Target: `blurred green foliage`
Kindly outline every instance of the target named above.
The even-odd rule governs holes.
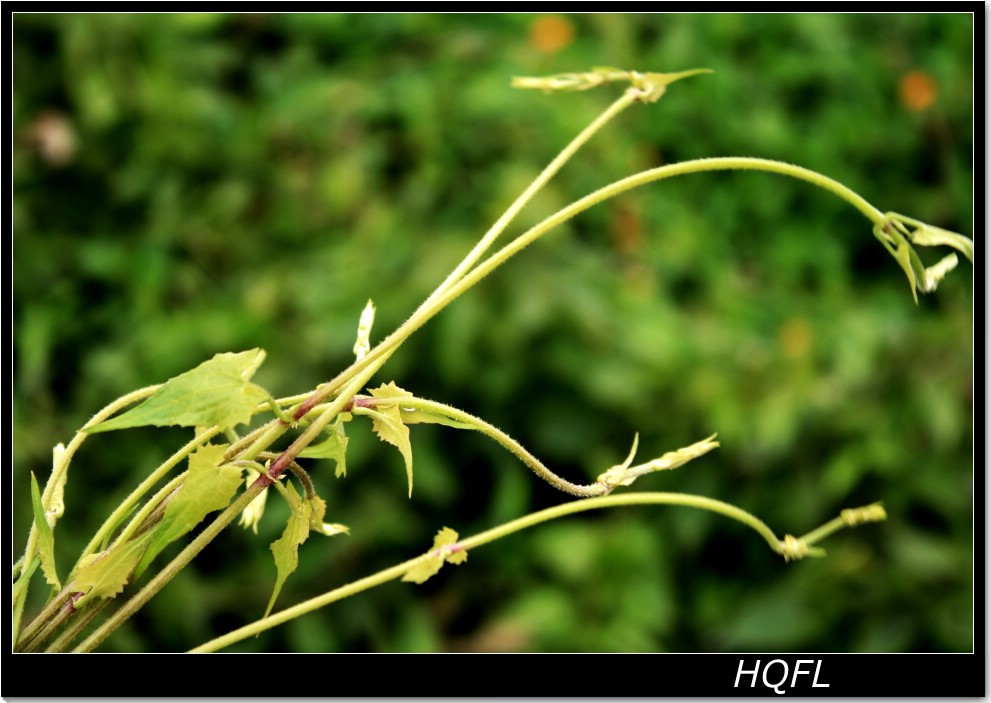
[[[716,72],[674,84],[658,105],[635,106],[593,140],[522,216],[513,233],[611,180],[660,164],[704,156],[750,155],[793,161],[845,182],[878,206],[972,236],[973,18],[970,14],[503,15],[359,14],[16,14],[13,21],[14,543],[19,554],[30,522],[29,469],[46,477],[52,449],[113,398],[194,367],[217,352],[264,347],[269,357],[255,379],[279,396],[305,392],[349,364],[358,314],[370,296],[379,308],[372,342],[402,322],[546,162],[618,94],[614,89],[555,96],[509,89],[510,78],[609,65],[660,72],[707,66]],[[973,271],[966,262],[916,308],[903,275],[856,211],[821,190],[768,174],[697,174],[645,188],[589,211],[529,249],[415,335],[378,375],[417,394],[461,407],[503,428],[565,476],[582,483],[623,458],[637,430],[642,460],[719,432],[722,448],[676,472],[642,479],[637,489],[693,491],[732,502],[764,518],[777,532],[801,534],[848,507],[884,500],[890,519],[828,540],[829,558],[786,564],[738,523],[684,508],[636,509],[576,517],[506,538],[419,587],[394,582],[247,641],[233,650],[968,651],[973,648]],[[309,462],[332,521],[351,525],[352,536],[308,540],[276,610],[423,552],[443,524],[466,535],[564,499],[481,436],[438,427],[413,428],[416,485],[409,501],[401,457],[362,427],[352,432],[347,479],[334,480],[332,462]],[[104,646],[111,650],[182,650],[261,616],[276,576],[268,544],[280,535],[286,508],[273,501],[257,535],[231,527]],[[72,464],[55,545],[63,574],[105,515],[189,433],[139,428],[91,438]],[[45,595],[36,582],[28,617]]]

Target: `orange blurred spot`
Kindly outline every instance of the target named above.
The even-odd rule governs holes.
[[[609,224],[610,233],[614,247],[623,254],[635,254],[641,249],[644,237],[642,223],[638,212],[627,205],[615,205],[612,209]]]
[[[782,323],[778,331],[778,343],[784,355],[793,359],[801,358],[808,353],[812,345],[812,331],[807,321],[800,318],[791,318]]]
[[[899,82],[899,94],[901,102],[910,110],[918,112],[926,109],[933,105],[937,96],[937,85],[932,76],[926,72],[919,70],[914,70],[905,74]]]
[[[529,28],[529,43],[532,48],[545,53],[554,53],[566,47],[573,41],[575,33],[573,24],[566,18],[556,15],[545,15],[537,18],[532,21]]]

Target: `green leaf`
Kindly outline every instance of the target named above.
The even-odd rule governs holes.
[[[333,424],[329,426],[327,430],[330,436],[324,441],[318,444],[308,446],[298,455],[303,458],[318,458],[333,459],[336,463],[335,477],[346,476],[346,451],[348,443],[348,438],[344,429],[344,423],[352,419],[351,413],[341,413]]]
[[[302,500],[290,482],[286,487],[290,505],[291,513],[282,536],[271,544],[270,548],[273,553],[277,570],[277,577],[273,592],[265,612],[264,617],[268,616],[286,579],[298,567],[298,547],[307,540],[310,530],[310,518],[312,510],[310,503]]]
[[[150,532],[135,539],[114,546],[101,554],[85,556],[80,562],[80,567],[73,581],[73,589],[86,594],[74,604],[79,607],[90,599],[98,597],[112,598],[122,591],[135,567],[141,558],[152,536]]]
[[[311,506],[311,512],[309,522],[310,530],[328,536],[333,536],[339,534],[349,534],[349,528],[345,525],[337,523],[327,523],[323,522],[326,511],[326,503],[319,496],[315,496],[308,501]]]
[[[189,468],[185,481],[168,503],[161,520],[155,529],[153,537],[137,569],[136,576],[140,576],[151,562],[166,546],[191,530],[210,513],[225,508],[242,482],[242,469],[234,466],[221,466],[228,444],[202,446],[189,457]]]
[[[270,489],[266,488],[260,492],[258,496],[243,510],[238,524],[246,529],[251,528],[255,534],[257,534],[259,522],[264,513],[268,493]],[[249,487],[257,480],[258,476],[250,471],[246,479],[246,488]]]
[[[918,256],[903,236],[901,232],[907,232],[900,222],[895,222],[893,227],[886,229],[881,226],[875,227],[875,235],[895,259],[904,272],[910,284],[914,302],[918,304],[917,290],[925,290],[925,275],[924,268]],[[896,231],[896,227],[902,231]]]
[[[478,430],[477,426],[455,420],[442,413],[418,408],[406,408],[400,407],[400,417],[405,424],[437,424],[464,430]]]
[[[630,454],[623,464],[612,467],[598,477],[597,482],[603,485],[610,491],[619,486],[629,486],[640,477],[652,473],[677,468],[692,460],[705,454],[719,446],[718,442],[714,441],[717,435],[713,434],[709,437],[693,444],[664,454],[660,457],[640,465],[630,466],[637,448],[637,440],[636,436]]]
[[[973,262],[973,241],[963,235],[915,220],[889,211],[886,217],[911,225],[916,228],[908,234],[912,243],[922,246],[950,246],[965,255],[969,261]]]
[[[377,404],[375,409],[354,407],[355,414],[364,414],[372,418],[373,429],[382,440],[396,446],[404,458],[408,481],[409,496],[411,497],[413,482],[413,472],[412,451],[409,436],[409,429],[403,422],[398,402]],[[402,397],[412,397],[412,394],[390,383],[370,392],[372,397],[377,398]]]
[[[143,426],[217,426],[228,428],[249,421],[255,407],[270,397],[269,393],[259,386],[250,382],[251,377],[265,358],[265,352],[259,348],[237,353],[221,353],[191,370],[169,380],[141,404],[122,414],[90,427],[83,427],[87,434]]]
[[[457,547],[458,533],[451,528],[443,527],[435,537],[433,546],[427,557],[408,570],[402,577],[402,581],[412,582],[421,584],[437,573],[445,562],[455,564],[459,564],[465,562],[467,558],[467,552]]]
[[[37,480],[32,470],[31,475],[31,492],[34,521],[38,537],[38,552],[41,562],[41,566],[47,582],[60,591],[61,586],[56,569],[54,553],[54,537],[52,528],[49,524],[46,517]]]

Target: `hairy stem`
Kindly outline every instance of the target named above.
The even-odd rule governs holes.
[[[212,427],[193,438],[158,467],[136,488],[132,492],[113,512],[102,525],[84,549],[80,558],[95,552],[103,542],[107,540],[117,526],[136,506],[143,496],[183,459],[220,432],[220,428]]]
[[[48,510],[57,486],[65,481],[65,476],[72,458],[80,446],[90,436],[83,430],[79,430],[54,466],[42,495],[42,504]],[[87,422],[86,426],[101,422],[125,407],[152,395],[160,386],[154,385],[131,392],[115,400],[100,410]],[[14,642],[17,638],[27,593],[26,580],[24,586],[16,595],[13,605],[12,630]],[[18,563],[22,565],[30,562],[37,548],[37,529],[32,521],[24,554]],[[25,575],[15,565],[14,577]]]
[[[511,534],[547,521],[590,510],[633,505],[679,505],[712,511],[739,521],[758,532],[775,552],[790,558],[798,558],[790,554],[789,537],[781,541],[766,524],[755,516],[733,505],[708,497],[676,493],[656,493],[650,492],[604,496],[566,503],[533,513],[444,547],[449,552],[470,550]],[[209,641],[191,650],[192,653],[214,652],[291,620],[358,593],[399,578],[425,561],[436,558],[436,549],[424,554],[281,611]]]
[[[518,442],[498,428],[473,415],[444,404],[411,396],[396,396],[398,397],[361,398],[362,403],[373,406],[377,404],[397,404],[402,408],[409,408],[431,412],[464,424],[495,441],[516,456],[540,478],[561,491],[579,497],[591,497],[603,495],[609,490],[605,485],[598,483],[583,485],[573,483],[555,474]]]
[[[518,214],[546,184],[596,132],[640,97],[640,91],[633,89],[627,91],[567,145],[516,199],[458,265],[415,311],[408,322],[396,330],[367,354],[324,386],[309,396],[296,411],[294,416],[297,420],[314,407],[333,395],[345,383],[365,367],[379,360],[384,363],[398,346],[421,325],[410,326],[409,322],[425,311],[429,313],[428,319],[440,309],[435,307],[435,302],[473,267],[485,252]]]
[[[174,559],[152,578],[141,590],[125,603],[93,633],[72,651],[78,653],[91,651],[101,643],[115,630],[158,592],[208,544],[265,488],[272,482],[263,476],[250,486],[177,555]]]

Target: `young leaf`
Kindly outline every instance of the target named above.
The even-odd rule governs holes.
[[[237,353],[221,353],[191,370],[169,380],[141,404],[122,414],[83,430],[92,433],[143,426],[219,426],[225,428],[248,422],[255,407],[269,397],[269,393],[249,380],[265,358],[265,352],[259,348]]]
[[[371,299],[369,299],[360,317],[356,341],[353,350],[357,360],[361,360],[370,349],[370,334],[375,315],[375,307]]]
[[[240,485],[242,478],[242,468],[220,465],[228,445],[211,445],[201,447],[189,457],[189,468],[186,479],[168,504],[137,570],[136,577],[141,575],[154,558],[169,544],[191,530],[210,513],[225,508]]]
[[[396,446],[404,458],[408,480],[409,497],[411,497],[413,482],[413,472],[412,451],[409,436],[409,430],[403,422],[399,405],[395,403],[377,404],[375,409],[355,407],[354,412],[358,414],[366,414],[372,418],[373,429],[382,440]],[[394,381],[371,391],[371,397],[382,398],[402,396],[412,396],[412,394],[396,386]]]
[[[238,524],[246,529],[251,528],[256,535],[258,531],[258,524],[264,512],[265,506],[267,501],[268,489],[266,488],[243,510]],[[250,487],[257,479],[257,475],[252,472],[246,477],[246,487]]]
[[[132,540],[114,546],[102,554],[88,556],[80,561],[80,567],[73,581],[73,589],[85,595],[74,603],[77,608],[89,599],[98,597],[112,598],[122,591],[134,569],[148,545],[152,534],[147,533]]]
[[[61,590],[61,585],[57,575],[54,554],[54,537],[51,525],[49,525],[42,502],[40,490],[33,470],[31,476],[31,489],[32,505],[34,516],[34,522],[38,537],[38,551],[43,572],[48,583],[57,589]]]
[[[68,470],[59,470],[66,450],[64,444],[60,443],[53,448],[53,475],[59,474],[59,478],[53,489],[51,499],[46,508],[46,519],[50,527],[54,529],[56,522],[64,513],[64,490],[68,475]]]
[[[405,424],[438,424],[458,429],[467,430],[478,430],[476,426],[455,420],[440,412],[436,412],[419,408],[406,408],[400,407],[400,417]]]
[[[636,438],[634,442],[633,449],[624,464],[612,467],[597,478],[597,482],[603,485],[610,491],[618,486],[629,486],[638,478],[647,474],[677,468],[688,462],[705,454],[720,445],[714,440],[717,435],[713,434],[709,437],[693,444],[664,454],[660,457],[640,465],[630,466],[637,447]]]
[[[286,579],[298,567],[298,547],[307,540],[310,530],[310,518],[312,509],[310,503],[302,500],[291,483],[285,486],[290,499],[291,513],[285,530],[279,539],[270,544],[270,548],[273,553],[277,570],[277,577],[273,592],[265,612],[264,617],[268,616]]]
[[[346,451],[348,443],[348,438],[345,432],[343,424],[352,419],[351,413],[341,413],[334,422],[327,430],[330,436],[324,441],[318,444],[307,447],[298,455],[303,458],[326,458],[333,459],[336,463],[335,477],[346,476]]]
[[[310,524],[310,530],[328,536],[333,536],[337,534],[349,534],[349,528],[345,525],[337,523],[327,523],[323,522],[326,511],[326,502],[317,496],[315,496],[308,501],[311,505]]]
[[[435,537],[432,549],[428,557],[411,568],[403,576],[401,580],[421,584],[439,571],[445,561],[454,564],[463,563],[467,558],[467,552],[455,546],[458,539],[458,533],[451,528],[445,527],[438,531]]]

